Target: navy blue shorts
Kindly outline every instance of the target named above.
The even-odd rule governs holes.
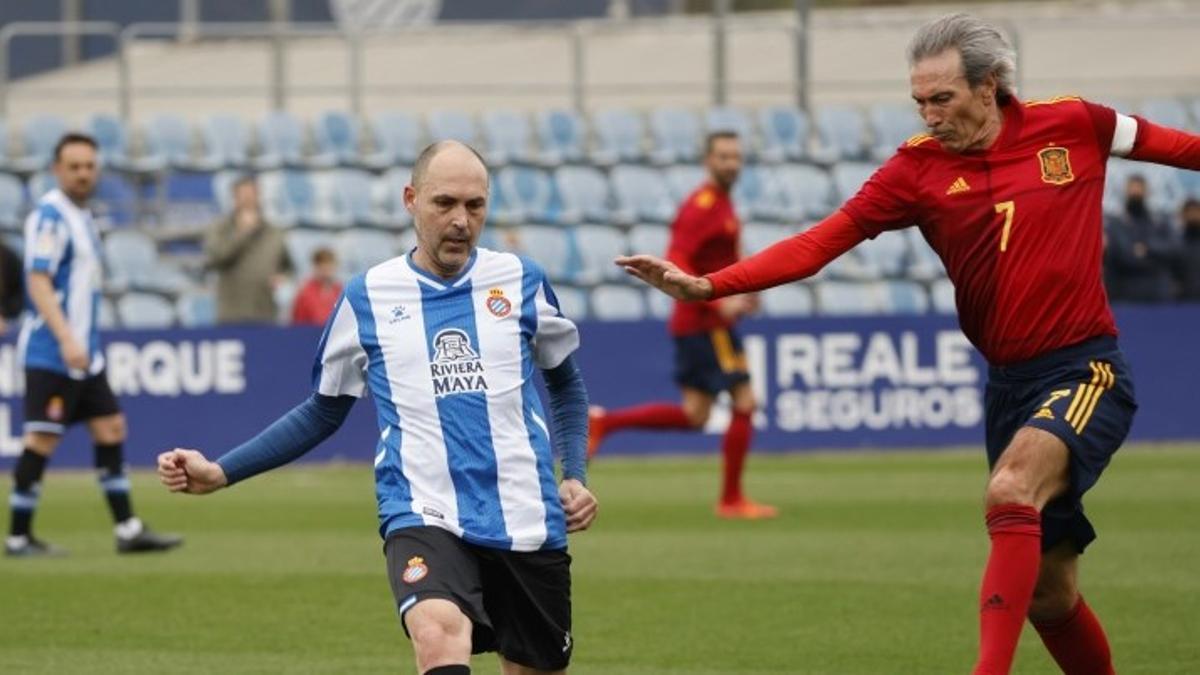
[[[714,396],[724,391],[731,390],[735,385],[749,381],[749,374],[740,336],[732,329],[717,329],[710,332],[676,337],[675,364],[675,381],[679,386],[704,391]]]
[[[986,421],[986,443],[989,467],[993,467],[1018,430],[1028,425],[1055,434],[1070,450],[1070,486],[1068,491],[1050,502],[1042,512],[1042,550],[1046,551],[1069,539],[1080,553],[1097,535],[1084,513],[1082,497],[1096,482],[1129,432],[1137,406],[1131,372],[1113,337],[1099,337],[1011,367],[991,367],[985,397]]]

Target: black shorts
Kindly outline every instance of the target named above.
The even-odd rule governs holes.
[[[731,390],[735,385],[749,381],[749,374],[741,339],[734,329],[718,329],[705,333],[675,337],[675,381],[679,386],[704,391],[714,396],[724,391]]]
[[[62,435],[71,424],[95,418],[121,413],[119,404],[109,385],[105,371],[82,380],[73,379],[59,372],[41,369],[25,369],[24,430]]]
[[[389,579],[402,625],[406,611],[423,598],[441,598],[454,602],[473,623],[472,653],[496,651],[509,661],[535,669],[556,670],[567,668],[572,652],[570,582],[570,558],[565,549],[528,552],[515,552],[472,545],[441,528],[425,526],[402,529],[391,534],[384,545]]]
[[[1062,440],[1070,450],[1070,486],[1068,491],[1048,503],[1042,514],[1043,552],[1066,540],[1071,540],[1080,553],[1097,537],[1093,526],[1084,514],[1082,496],[1094,485],[1129,432],[1137,406],[1131,372],[1114,338],[1101,336],[1016,366],[991,368],[985,396],[986,420],[986,442],[989,465],[993,467],[1019,428],[1028,426],[1048,431]]]

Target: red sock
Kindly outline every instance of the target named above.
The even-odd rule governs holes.
[[[1111,651],[1102,625],[1081,596],[1074,608],[1063,619],[1033,624],[1049,652],[1066,675],[1111,675],[1115,673],[1112,663]]]
[[[728,428],[723,438],[722,446],[723,462],[723,482],[721,502],[726,504],[740,502],[743,498],[741,481],[745,458],[748,452],[752,433],[751,414],[734,411]]]
[[[973,672],[977,675],[1007,675],[1010,670],[1018,640],[1029,609],[1039,572],[1041,549],[1041,521],[1039,512],[1030,506],[1008,504],[990,508],[985,516],[992,545],[980,592],[980,641],[979,659]]]
[[[691,429],[692,426],[681,406],[674,403],[650,403],[643,405],[606,412],[603,417],[603,425],[605,434],[625,428],[662,429]]]

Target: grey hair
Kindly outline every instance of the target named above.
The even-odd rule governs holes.
[[[1005,38],[995,27],[976,17],[963,13],[957,13],[944,16],[922,26],[915,34],[908,47],[908,57],[910,66],[926,58],[936,56],[949,49],[956,49],[960,55],[963,71],[970,87],[978,86],[990,73],[997,82],[996,99],[999,104],[1007,103],[1015,94],[1016,53]]]

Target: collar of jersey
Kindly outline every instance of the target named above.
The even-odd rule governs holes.
[[[417,266],[412,258],[415,247],[405,255],[406,262],[412,271],[417,274],[419,280],[440,290],[461,285],[467,278],[473,268],[478,256],[478,249],[473,249],[467,263],[459,274],[450,279],[443,279]]]

